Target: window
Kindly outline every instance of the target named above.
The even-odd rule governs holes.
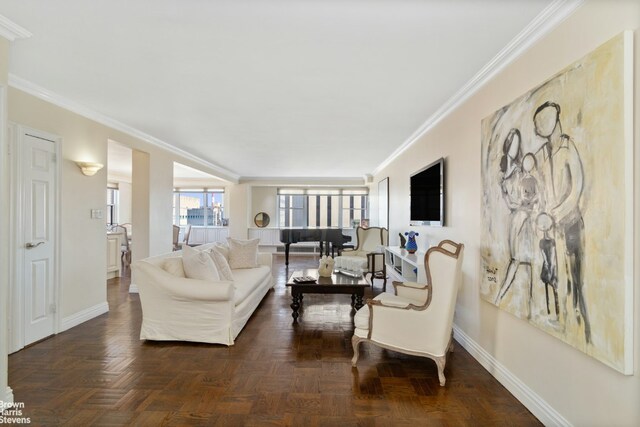
[[[107,205],[106,220],[106,224],[111,226],[118,223],[118,213],[119,195],[119,191],[117,187],[111,187],[111,186],[107,188]]]
[[[174,216],[174,225],[184,226],[188,224],[195,226],[222,226],[224,215],[224,189],[205,189],[203,190],[175,190],[173,202]]]
[[[342,223],[345,224],[353,225],[355,220],[356,222],[361,223],[363,219],[368,218],[367,211],[368,195],[351,194],[342,196]]]
[[[330,227],[345,228],[352,227],[355,219],[359,223],[361,219],[368,217],[368,189],[306,189],[280,188],[278,192],[278,222],[280,227]]]
[[[302,227],[306,226],[306,217],[305,213],[306,209],[306,196],[302,195],[281,195],[278,202],[279,208],[279,223],[280,227]]]

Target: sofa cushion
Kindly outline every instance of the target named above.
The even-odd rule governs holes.
[[[249,269],[236,269],[232,270],[235,288],[234,299],[235,306],[241,303],[272,274],[269,267],[265,266],[258,266],[260,267]]]
[[[214,281],[219,281],[220,277],[215,264],[208,253],[192,248],[187,245],[183,246],[183,253],[182,260],[185,274],[187,278]]]
[[[232,269],[237,269],[254,268],[258,267],[257,256],[259,239],[245,240],[239,240],[231,238],[227,238],[229,245],[229,264]]]
[[[231,269],[227,260],[224,256],[219,250],[216,246],[215,246],[210,249],[209,253],[215,264],[219,275],[221,280],[234,281],[233,275]]]
[[[162,264],[162,268],[167,272],[177,277],[184,278],[186,277],[183,265],[182,257],[173,257],[169,258],[166,258]]]
[[[368,330],[369,328],[369,321],[370,311],[368,305],[365,305],[359,309],[356,313],[354,317],[354,324],[355,328],[359,329]]]

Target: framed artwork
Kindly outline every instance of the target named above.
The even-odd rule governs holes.
[[[546,81],[484,119],[482,123],[482,181],[481,274],[480,292],[483,299],[507,311],[625,374],[633,374],[633,147],[632,32],[625,31]]]
[[[378,182],[378,221],[379,227],[385,228],[389,229],[389,179],[388,177]]]

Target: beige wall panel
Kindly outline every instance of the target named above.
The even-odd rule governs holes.
[[[447,158],[446,228],[411,227],[420,233],[418,244],[421,249],[444,238],[465,242],[464,281],[457,305],[455,323],[471,338],[570,423],[574,425],[640,425],[640,375],[625,376],[540,330],[480,299],[479,291],[480,197],[480,127],[482,119],[542,82],[624,30],[634,30],[635,89],[634,124],[636,144],[639,139],[640,121],[640,98],[638,94],[640,46],[639,36],[640,18],[640,4],[636,1],[588,1],[569,18],[520,57],[421,138],[398,158],[374,177],[374,182],[390,176],[390,244],[399,244],[398,233],[409,230],[409,175],[440,157]],[[635,295],[634,332],[636,373],[640,364],[640,293],[636,284]],[[636,225],[638,218],[638,180],[636,176]],[[638,266],[638,235],[636,231],[636,266]],[[635,283],[638,284],[638,269],[635,268]],[[636,149],[636,171],[639,156]]]

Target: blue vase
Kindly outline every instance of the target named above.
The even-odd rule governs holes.
[[[418,248],[417,245],[415,237],[419,235],[420,234],[415,232],[412,231],[403,233],[407,236],[407,241],[405,245],[405,249],[410,253],[412,254],[416,252]]]

